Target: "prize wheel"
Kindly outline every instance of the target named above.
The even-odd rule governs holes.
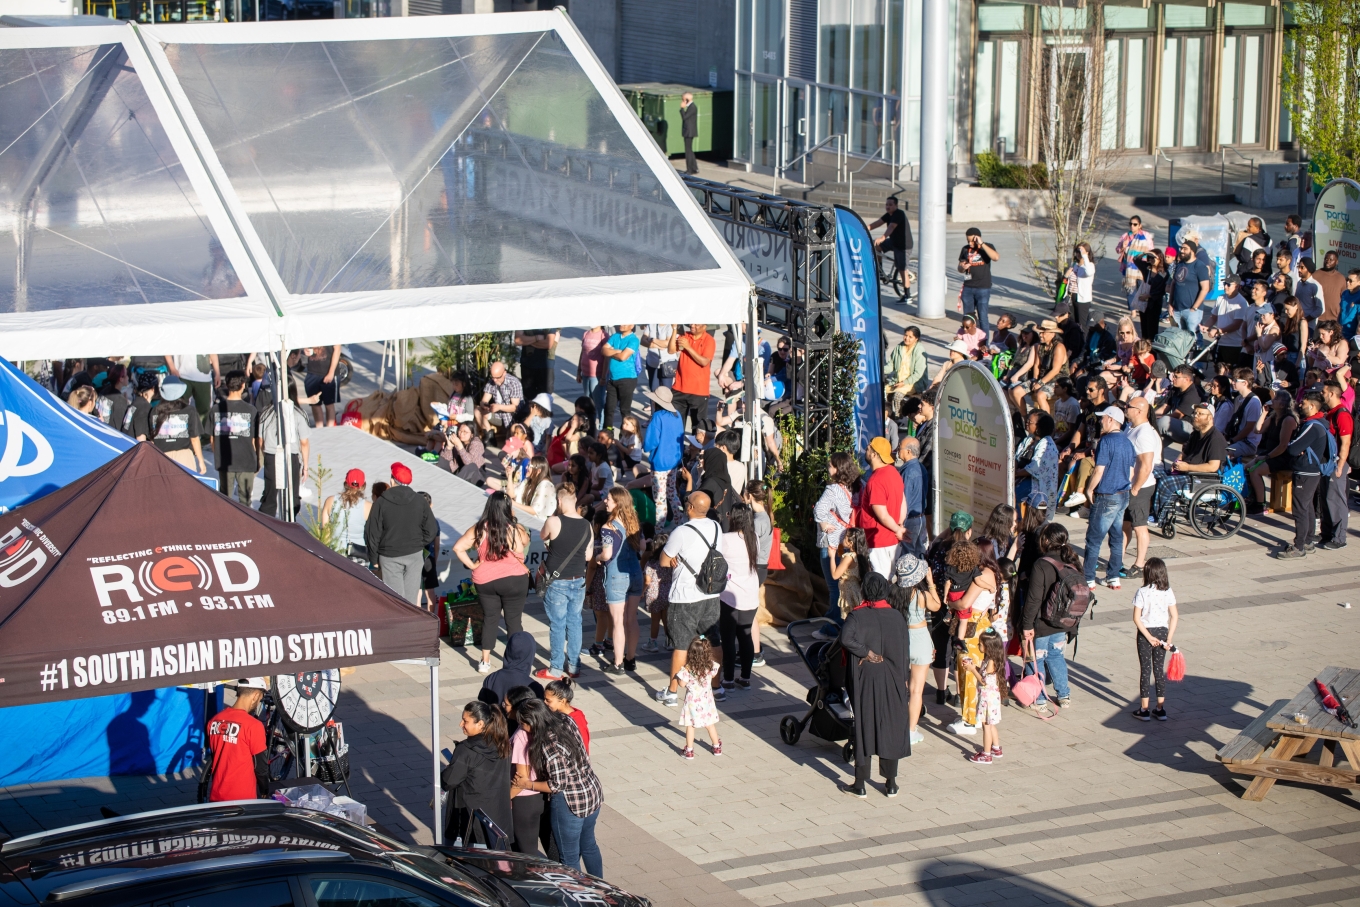
[[[333,713],[341,690],[340,672],[337,668],[280,675],[273,677],[273,693],[279,713],[287,727],[297,733],[312,733],[322,728]]]

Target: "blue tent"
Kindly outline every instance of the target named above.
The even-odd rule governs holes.
[[[158,774],[182,770],[197,764],[206,709],[214,697],[199,690],[168,689],[0,709],[0,725],[6,728],[5,746],[0,748],[0,786],[115,774]],[[93,471],[135,445],[134,440],[67,405],[0,357],[0,512],[6,511],[43,496]]]
[[[134,440],[67,405],[5,360],[0,359],[0,468],[0,512],[7,511],[51,492],[83,476],[134,446]]]

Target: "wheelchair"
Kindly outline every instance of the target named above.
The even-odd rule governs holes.
[[[1241,492],[1245,486],[1245,472],[1241,464],[1230,461],[1228,465],[1215,475],[1190,475],[1191,487],[1171,493],[1154,516],[1163,538],[1170,540],[1176,537],[1178,522],[1188,522],[1195,534],[1204,539],[1223,540],[1233,537],[1245,523],[1246,504]]]

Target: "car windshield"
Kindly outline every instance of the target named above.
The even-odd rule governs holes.
[[[397,869],[447,889],[466,901],[484,907],[501,907],[497,900],[493,899],[484,887],[471,879],[450,860],[443,857],[434,858],[408,850],[389,855],[393,865]]]

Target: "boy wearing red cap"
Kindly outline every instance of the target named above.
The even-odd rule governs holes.
[[[395,592],[413,605],[419,602],[426,547],[439,538],[439,528],[428,503],[409,486],[413,478],[411,468],[397,461],[390,466],[392,486],[372,505],[365,524],[364,537],[369,557],[379,564],[382,578]]]

